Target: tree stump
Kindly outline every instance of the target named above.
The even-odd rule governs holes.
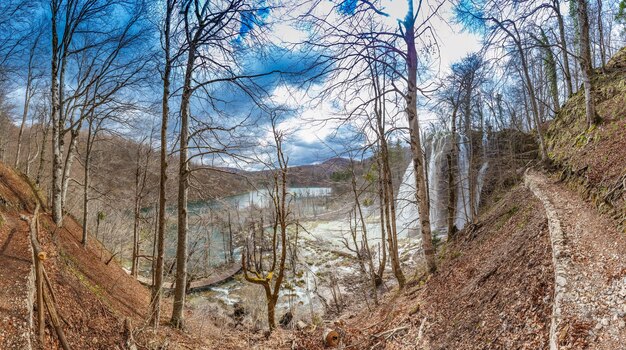
[[[340,338],[339,334],[335,331],[331,329],[326,329],[323,334],[323,339],[325,347],[332,348],[338,347]]]

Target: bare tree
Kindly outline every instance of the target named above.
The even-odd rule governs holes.
[[[533,36],[534,40],[538,43],[543,53],[543,59],[545,70],[546,79],[549,85],[549,89],[552,100],[552,109],[556,115],[560,109],[559,93],[558,88],[558,82],[556,62],[551,47],[548,37],[543,27],[540,31],[540,37]]]
[[[187,206],[192,158],[201,159],[206,155],[228,153],[232,143],[219,141],[220,132],[229,134],[241,124],[226,126],[216,125],[210,117],[205,121],[193,117],[191,107],[192,96],[197,91],[203,91],[207,99],[211,100],[210,86],[217,84],[231,84],[248,94],[253,95],[253,89],[240,82],[243,80],[254,86],[253,79],[275,73],[274,71],[251,74],[243,74],[235,63],[230,65],[223,62],[236,62],[237,58],[233,51],[233,38],[247,34],[241,28],[252,24],[242,22],[242,18],[248,18],[261,9],[267,9],[266,5],[252,6],[243,0],[228,0],[200,3],[193,0],[186,0],[181,3],[182,8],[181,12],[184,29],[184,39],[181,51],[186,54],[180,109],[179,162],[178,187],[178,225],[176,273],[176,284],[171,322],[176,327],[184,327],[183,313],[185,300],[187,273],[187,263],[186,259],[188,220]],[[200,140],[195,143],[201,145],[194,148],[189,146],[193,136]],[[191,121],[201,125],[190,134]],[[194,153],[190,155],[190,147]]]
[[[330,24],[328,18],[336,18],[328,14],[320,15],[310,10],[311,21],[322,28],[320,37],[316,37],[308,42],[326,49],[334,49],[333,56],[322,59],[317,64],[326,74],[338,76],[341,82],[331,84],[329,90],[339,89],[342,85],[355,83],[367,76],[368,70],[368,58],[385,65],[390,77],[389,82],[393,92],[399,96],[404,107],[403,111],[408,125],[411,150],[415,175],[416,191],[423,248],[426,259],[428,271],[432,272],[436,270],[435,252],[433,248],[429,214],[428,189],[426,185],[424,156],[420,138],[420,129],[417,102],[418,87],[417,71],[423,67],[418,66],[429,59],[425,57],[418,58],[418,47],[424,47],[426,52],[432,52],[437,45],[429,39],[436,37],[429,34],[431,30],[430,22],[437,14],[442,2],[426,7],[421,0],[414,7],[413,0],[407,0],[408,11],[403,19],[398,21],[398,27],[395,29],[376,24],[381,22],[380,19],[389,16],[378,1],[356,2],[352,9],[341,2],[334,10],[345,16]],[[391,256],[392,266],[400,285],[404,286],[405,278]],[[386,58],[376,57],[376,52],[382,52]],[[370,99],[355,108],[369,104]]]
[[[50,89],[52,124],[53,159],[52,186],[52,212],[55,223],[61,227],[63,218],[63,210],[69,184],[71,169],[81,128],[86,117],[95,109],[108,102],[113,95],[133,81],[140,69],[125,70],[126,64],[118,65],[125,57],[122,53],[137,42],[144,33],[138,29],[143,11],[141,2],[120,4],[115,0],[80,0],[76,1],[58,0],[51,0],[51,84]],[[117,11],[125,11],[126,20],[118,23],[107,22],[106,15],[114,6]],[[99,26],[107,30],[96,32],[83,29],[92,26]],[[70,137],[67,151],[65,150],[66,136]],[[143,54],[142,50],[134,51]],[[74,79],[70,85],[69,79]]]
[[[176,6],[177,0],[167,0],[161,31],[161,40],[164,57],[162,79],[163,84],[160,139],[160,169],[159,192],[158,217],[158,225],[155,238],[156,244],[156,261],[154,265],[154,284],[151,296],[151,324],[156,329],[158,328],[160,319],[160,311],[161,295],[163,283],[164,267],[164,243],[166,224],[166,196],[168,145],[168,123],[170,110],[169,105],[171,77],[173,64],[171,45],[172,37],[172,18]]]
[[[561,13],[560,8],[560,0],[552,0],[551,7],[556,17],[558,26],[559,38],[559,43],[561,47],[562,58],[563,74],[565,82],[566,93],[566,97],[569,98],[573,94],[572,81],[572,76],[570,68],[569,59],[568,45],[566,37],[564,19]]]
[[[283,152],[283,145],[284,135],[283,131],[277,129],[277,122],[275,114],[271,121],[276,155],[277,169],[272,173],[273,179],[272,188],[270,194],[273,210],[272,242],[270,247],[271,251],[271,261],[267,271],[263,271],[261,264],[252,267],[246,259],[247,252],[242,253],[242,267],[246,281],[260,285],[264,288],[267,303],[268,323],[270,331],[276,329],[275,316],[275,309],[285,274],[285,265],[287,258],[287,229],[291,225],[290,210],[288,200],[287,185],[288,161]]]
[[[520,63],[521,72],[525,87],[528,95],[538,140],[540,150],[541,158],[544,163],[548,163],[549,159],[541,125],[541,119],[534,81],[531,76],[528,56],[531,48],[526,45],[524,33],[522,28],[527,24],[527,20],[539,11],[548,6],[543,4],[539,6],[531,8],[515,17],[519,13],[514,13],[509,17],[503,18],[499,17],[511,13],[503,9],[512,5],[508,2],[489,1],[478,8],[467,7],[464,5],[458,6],[458,11],[468,17],[475,21],[480,21],[492,23],[490,43],[500,42],[507,39],[511,41]],[[498,36],[504,34],[504,38]]]
[[[429,31],[428,22],[416,26],[416,21],[422,9],[422,1],[419,1],[417,8],[414,8],[413,1],[409,0],[409,8],[405,18],[401,23],[401,27],[400,31],[406,45],[406,53],[404,56],[406,62],[407,76],[407,90],[403,93],[406,103],[406,113],[409,125],[410,145],[412,151],[416,185],[418,206],[422,241],[422,246],[426,260],[428,272],[433,273],[436,271],[436,264],[435,251],[432,242],[432,237],[429,214],[430,208],[426,178],[424,153],[422,151],[422,147],[420,137],[420,132],[419,117],[417,111],[417,93],[418,89],[417,82],[418,58],[417,54],[416,37],[420,35],[422,31]],[[399,284],[402,288],[403,283]]]
[[[22,138],[24,131],[26,122],[28,117],[31,100],[35,92],[36,86],[34,86],[34,81],[37,77],[35,62],[38,46],[44,29],[41,27],[35,31],[33,40],[29,49],[26,79],[25,82],[24,103],[22,117],[17,140],[14,167],[19,169],[20,161],[20,156],[22,145]]]
[[[133,246],[131,270],[131,275],[137,279],[138,274],[140,250],[140,232],[141,210],[145,196],[148,194],[147,185],[147,176],[153,149],[152,142],[152,131],[148,139],[146,136],[140,143],[137,148],[135,175],[135,190],[133,215],[134,219],[133,226]]]

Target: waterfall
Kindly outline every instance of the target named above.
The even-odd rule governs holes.
[[[438,134],[427,139],[426,155],[427,171],[426,175],[428,184],[429,194],[431,230],[434,232],[441,232],[446,228],[447,203],[445,202],[446,196],[446,185],[442,178],[444,175],[441,170],[445,166],[446,160],[446,154],[450,151],[449,139],[448,135]],[[396,220],[398,228],[398,234],[402,236],[406,235],[411,236],[416,235],[420,230],[418,206],[416,202],[416,188],[413,164],[411,160],[403,176],[399,189],[396,202],[397,210]]]
[[[457,194],[456,213],[455,224],[458,229],[461,229],[466,224],[470,217],[470,202],[469,190],[470,186],[469,181],[469,151],[468,144],[469,140],[464,136],[460,136],[458,144],[458,168],[459,170],[456,177],[457,179]]]
[[[416,185],[413,167],[413,163],[411,160],[404,174],[398,192],[396,202],[396,221],[398,233],[398,236],[403,237],[416,235],[419,231],[419,215],[416,200]]]
[[[484,180],[488,167],[488,163],[489,162],[485,161],[479,170],[477,177],[477,184],[475,200],[476,200],[476,206],[478,209],[480,202],[480,197],[482,190],[484,182]]]
[[[445,181],[442,181],[442,177],[441,170],[447,162],[445,157],[449,150],[449,138],[445,135],[434,135],[431,139],[428,156],[429,159],[427,168],[429,193],[430,213],[431,230],[434,232],[440,232],[445,229],[446,225],[447,205],[445,201],[445,192],[442,191],[442,186],[445,186]]]
[[[447,226],[447,203],[448,193],[447,175],[445,171],[447,162],[446,156],[451,151],[450,134],[432,134],[425,142],[425,147],[427,170],[427,177],[429,193],[431,230],[437,234],[445,233]],[[396,219],[399,236],[403,237],[416,235],[420,228],[418,207],[416,201],[416,194],[415,179],[412,160],[404,173],[396,198],[397,214]],[[456,191],[456,214],[455,223],[458,229],[463,228],[471,216],[470,209],[469,151],[469,140],[464,136],[460,136],[458,142],[458,167]],[[476,199],[476,207],[478,207],[480,195],[489,163],[484,162],[477,174]]]

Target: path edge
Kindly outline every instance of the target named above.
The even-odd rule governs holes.
[[[540,189],[539,185],[534,177],[542,175],[531,174],[530,168],[524,172],[524,184],[542,203],[548,219],[548,224],[552,253],[552,260],[554,272],[554,289],[553,304],[549,337],[550,341],[550,350],[559,350],[558,330],[562,321],[562,301],[566,292],[566,286],[567,282],[566,273],[566,268],[567,262],[566,260],[564,236],[560,221],[552,203],[546,194]]]

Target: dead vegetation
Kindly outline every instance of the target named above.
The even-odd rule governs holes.
[[[626,146],[626,113],[624,96],[626,96],[626,49],[622,49],[610,61],[603,72],[598,71],[594,78],[594,85],[597,111],[600,121],[597,125],[588,128],[585,121],[584,99],[581,92],[573,96],[565,105],[549,128],[548,135],[548,144],[550,156],[559,170],[561,180],[570,182],[575,187],[602,212],[609,214],[620,228],[626,233],[626,158],[623,151]]]
[[[108,265],[100,256],[102,249],[97,241],[90,241],[85,249],[80,242],[82,233],[81,226],[68,216],[62,229],[55,226],[49,213],[42,211],[39,215],[39,239],[41,250],[46,255],[45,268],[50,288],[67,342],[72,349],[108,349],[125,348],[128,337],[132,334],[138,348],[151,349],[167,343],[170,348],[208,348],[207,344],[188,335],[165,328],[157,338],[149,328],[144,326],[148,309],[149,291],[129,276],[112,260]],[[0,209],[4,223],[0,228],[0,241],[3,247],[0,256],[3,268],[1,281],[5,283],[0,301],[13,304],[2,306],[3,310],[13,310],[6,314],[10,321],[0,335],[0,347],[4,349],[24,349],[25,339],[30,339],[36,348],[54,349],[61,348],[53,329],[45,327],[43,345],[29,329],[29,309],[14,307],[26,303],[29,285],[29,272],[32,264],[28,225],[20,217],[33,217],[37,200],[27,182],[15,172],[0,163]],[[131,328],[125,326],[126,320],[130,321]],[[39,327],[35,321],[33,327]]]

